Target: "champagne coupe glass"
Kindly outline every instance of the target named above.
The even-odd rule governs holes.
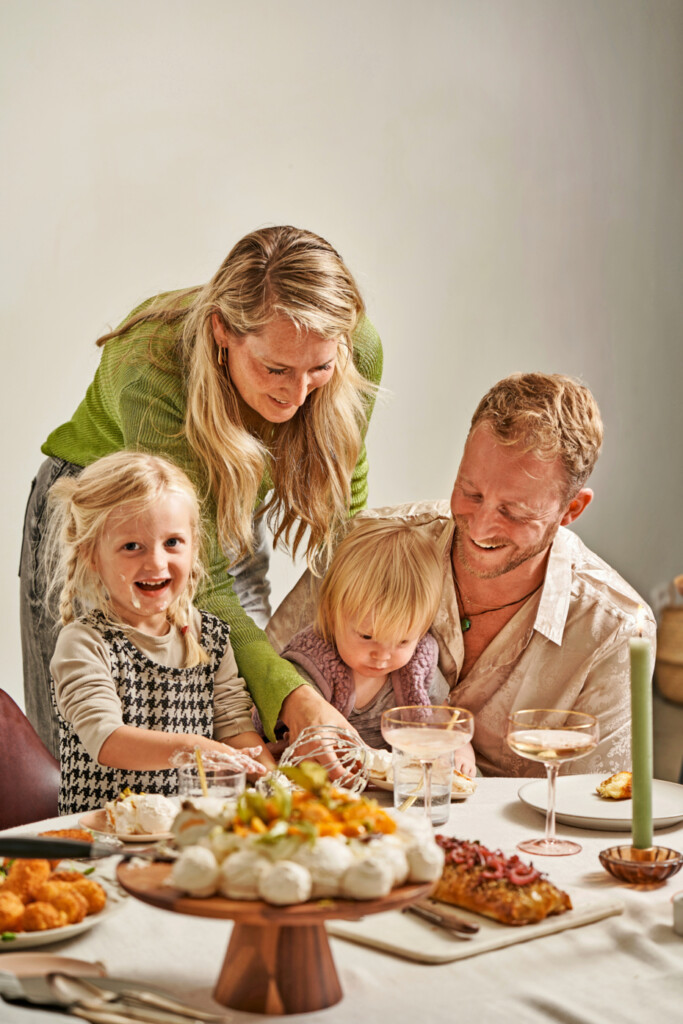
[[[527,840],[518,844],[518,850],[537,855],[568,855],[578,853],[582,848],[579,844],[569,840],[558,839],[555,834],[555,800],[556,780],[561,763],[586,755],[596,747],[599,737],[599,727],[595,717],[586,713],[557,709],[525,709],[509,714],[506,739],[509,746],[519,756],[544,764],[547,772],[548,790],[545,837],[541,839]]]
[[[434,759],[441,755],[450,753],[470,740],[474,731],[474,719],[471,712],[457,707],[442,706],[416,705],[414,706],[396,707],[383,712],[381,719],[381,729],[383,737],[392,747],[409,755],[422,765],[424,781],[424,813],[431,826],[432,813],[432,766]]]

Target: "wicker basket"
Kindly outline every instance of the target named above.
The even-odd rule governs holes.
[[[668,606],[662,610],[661,621],[658,632],[655,677],[658,689],[665,698],[674,702],[683,704],[683,605]]]

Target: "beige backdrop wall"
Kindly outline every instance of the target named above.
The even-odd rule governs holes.
[[[154,292],[208,280],[237,237],[260,225],[287,222],[312,228],[332,240],[356,274],[385,345],[385,397],[374,415],[369,438],[372,505],[448,495],[473,406],[490,383],[516,369],[558,371],[581,376],[594,390],[606,418],[606,447],[594,479],[597,498],[576,529],[643,592],[683,570],[681,440],[683,209],[683,2],[671,0],[200,0],[5,0],[0,11],[3,161],[2,384],[4,459],[2,619],[5,649],[1,685],[21,698],[16,572],[24,504],[44,438],[80,402],[98,361],[94,339]],[[298,572],[283,555],[274,566],[274,594],[281,597]]]

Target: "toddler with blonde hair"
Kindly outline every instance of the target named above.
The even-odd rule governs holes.
[[[331,704],[341,712],[370,747],[387,748],[380,729],[381,712],[395,706],[449,703],[449,689],[438,667],[438,646],[428,631],[439,605],[443,582],[442,558],[436,544],[420,530],[405,522],[360,518],[353,521],[346,536],[339,544],[320,588],[315,623],[296,634],[282,652]],[[455,767],[471,776],[475,774],[474,754],[470,743],[455,752]]]
[[[60,814],[101,807],[127,787],[138,792],[174,794],[176,777],[169,767],[169,756],[181,750],[234,751],[235,764],[259,775],[274,764],[251,725],[252,700],[239,674],[225,622],[194,607],[193,598],[203,578],[198,497],[187,475],[167,460],[151,455],[121,451],[97,460],[75,477],[59,478],[50,491],[53,564],[52,592],[58,591],[61,628],[50,667],[60,724]]]

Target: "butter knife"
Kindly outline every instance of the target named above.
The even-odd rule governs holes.
[[[421,918],[446,930],[454,932],[463,938],[467,938],[479,932],[479,926],[450,913],[445,915],[421,903],[414,903],[403,908],[403,912],[413,913]]]
[[[170,851],[153,847],[143,850],[138,847],[125,848],[115,847],[105,842],[89,842],[70,839],[24,835],[0,836],[0,856],[46,859],[97,859],[105,857],[116,856],[128,859],[135,857],[152,860],[174,860]]]

